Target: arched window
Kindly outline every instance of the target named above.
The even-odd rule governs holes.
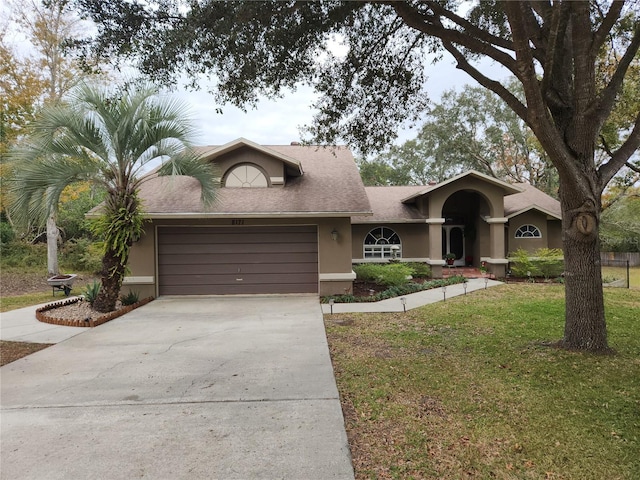
[[[528,225],[523,225],[518,228],[515,233],[515,238],[542,238],[542,234],[538,227],[534,225],[526,224]]]
[[[226,174],[224,184],[225,187],[241,188],[260,187],[268,187],[268,181],[264,173],[256,166],[249,164],[242,164],[235,167]]]
[[[400,239],[397,233],[391,229],[386,227],[376,227],[367,234],[364,240],[364,258],[400,258],[402,255],[402,248]]]

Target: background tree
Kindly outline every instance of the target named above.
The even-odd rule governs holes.
[[[7,29],[5,29],[0,48],[3,64],[0,74],[0,83],[7,107],[6,119],[7,133],[2,140],[4,150],[18,140],[23,131],[34,119],[40,109],[46,105],[59,102],[63,95],[82,80],[98,74],[96,68],[91,75],[78,59],[69,54],[68,43],[84,34],[84,29],[80,18],[67,0],[51,0],[43,3],[33,0],[14,0],[8,4],[11,9],[11,26],[15,33],[17,39],[9,43]],[[58,205],[53,205],[46,220],[47,254],[47,269],[49,275],[59,274],[58,251],[60,233],[57,225]]]
[[[142,168],[150,162],[164,161],[158,171],[160,175],[175,174],[192,176],[201,182],[203,200],[208,203],[212,202],[215,191],[215,175],[210,165],[199,160],[188,148],[194,130],[184,105],[166,97],[158,97],[155,90],[148,87],[137,89],[130,87],[120,94],[106,89],[83,85],[74,90],[65,103],[45,107],[40,117],[33,123],[28,140],[9,155],[17,168],[11,186],[14,197],[12,208],[14,218],[29,219],[45,216],[58,201],[62,192],[71,183],[83,180],[100,186],[107,192],[100,216],[94,228],[104,242],[100,293],[93,306],[99,311],[106,312],[114,310],[127,264],[131,245],[142,233],[142,208],[136,194],[143,180]]]
[[[498,96],[529,126],[558,172],[566,274],[566,308],[563,346],[594,351],[608,350],[601,279],[598,235],[602,191],[640,145],[640,112],[621,132],[619,147],[611,149],[607,160],[596,164],[595,152],[603,126],[611,115],[630,67],[640,47],[640,20],[636,1],[563,1],[509,2],[485,1],[471,4],[465,11],[457,9],[458,2],[422,1],[368,2],[230,2],[204,1],[181,4],[166,1],[134,3],[125,0],[77,0],[82,9],[97,22],[99,31],[95,45],[100,52],[137,59],[141,70],[168,84],[184,72],[196,79],[202,72],[217,78],[217,97],[244,106],[263,94],[274,96],[304,80],[314,85],[321,96],[316,105],[318,112],[308,132],[318,141],[332,143],[341,138],[367,152],[385,147],[402,121],[418,119],[426,104],[424,76],[430,53],[446,51],[453,57],[458,68]],[[523,99],[473,63],[484,57],[504,67],[522,85]],[[600,54],[613,42],[617,50],[611,68],[599,79]],[[336,39],[347,47],[344,55],[331,52]]]
[[[367,169],[369,165],[388,165],[388,171],[378,167],[377,174],[387,174],[392,184],[412,184],[425,185],[429,180],[442,181],[471,168],[504,181],[529,183],[553,196],[557,196],[558,179],[557,173],[525,123],[497,96],[484,88],[465,86],[461,92],[446,91],[440,100],[427,110],[424,122],[416,138],[398,147],[394,146],[371,161],[361,163],[361,169]],[[518,92],[518,86],[511,82],[511,91]]]

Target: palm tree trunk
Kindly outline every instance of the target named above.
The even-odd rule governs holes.
[[[101,289],[96,299],[93,304],[93,308],[101,312],[110,312],[115,310],[121,287],[124,276],[126,262],[121,262],[115,251],[110,250],[105,253],[102,261],[101,282]]]
[[[51,212],[48,217],[46,223],[47,253],[47,260],[48,276],[59,275],[58,250],[59,230],[56,224],[56,216],[55,212]]]

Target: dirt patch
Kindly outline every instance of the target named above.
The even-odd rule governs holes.
[[[31,354],[48,347],[52,344],[45,344],[31,343],[7,341],[0,341],[0,366],[10,363],[23,357]]]
[[[22,273],[2,272],[0,275],[0,295],[7,297],[48,291],[53,293],[52,288],[47,283],[48,275],[39,273]],[[72,294],[80,294],[86,285],[91,283],[95,280],[100,281],[98,276],[84,273],[77,276],[73,286]],[[63,296],[62,293],[56,293],[57,297]]]

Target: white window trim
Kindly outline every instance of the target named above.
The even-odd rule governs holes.
[[[389,227],[377,226],[368,231],[363,240],[363,257],[368,260],[386,260],[396,258],[400,259],[402,256],[402,244],[399,233]],[[385,229],[393,233],[387,237],[383,237],[385,241],[393,235],[397,236],[399,243],[382,243],[370,244],[366,243],[368,237],[375,229]],[[397,249],[394,257],[394,247],[397,247]]]
[[[524,224],[516,229],[514,238],[523,239],[538,239],[542,238],[542,233],[539,227],[535,225],[531,224]],[[537,231],[537,235],[518,235],[519,232],[524,233],[526,233],[522,230],[526,227],[531,227],[526,232],[527,233],[533,233]],[[536,230],[533,232],[531,230],[531,228]]]

